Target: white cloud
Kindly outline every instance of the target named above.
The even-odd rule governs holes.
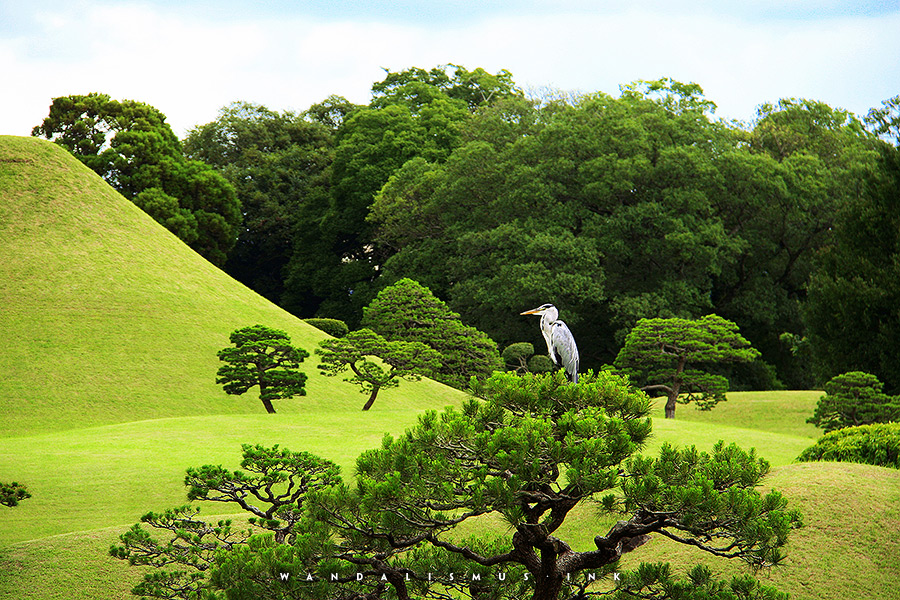
[[[39,9],[33,27],[22,21],[21,31],[0,36],[0,77],[9,86],[0,111],[0,133],[24,135],[45,116],[52,97],[97,91],[146,102],[163,111],[180,136],[192,126],[213,120],[219,108],[237,99],[258,102],[278,110],[301,110],[333,93],[367,103],[369,86],[383,76],[382,67],[397,70],[412,66],[429,67],[450,62],[496,71],[506,67],[520,85],[617,93],[619,84],[665,76],[699,83],[724,117],[751,118],[755,105],[787,96],[806,96],[861,113],[899,91],[900,13],[883,16],[831,16],[813,19],[746,19],[739,10],[686,14],[656,11],[651,1],[640,8],[597,9],[595,3],[568,2],[566,13],[526,12],[454,20],[448,25],[395,19],[391,21],[313,18],[298,13],[231,20],[224,12],[213,15],[131,2],[64,4],[50,3]]]

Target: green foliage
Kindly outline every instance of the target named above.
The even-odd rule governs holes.
[[[759,357],[760,353],[750,346],[749,342],[739,334],[737,325],[717,315],[708,315],[698,320],[672,319],[641,319],[625,338],[625,342],[615,361],[615,366],[629,374],[648,392],[661,392],[667,396],[666,418],[674,418],[676,402],[684,403],[695,402],[700,409],[707,410],[726,399],[728,381],[725,377],[703,370],[686,368],[690,366],[702,366],[707,369],[714,364],[749,362]]]
[[[216,121],[191,129],[184,142],[185,155],[215,167],[235,189],[243,211],[243,225],[225,266],[228,273],[272,301],[279,302],[284,292],[284,270],[293,254],[295,233],[308,225],[309,205],[328,203],[330,166],[333,156],[333,132],[326,126],[290,112],[278,113],[263,106],[242,102],[236,102],[221,109]]]
[[[241,219],[241,208],[233,187],[221,176],[206,164],[186,159],[179,141],[165,120],[165,116],[152,106],[131,100],[117,101],[104,94],[94,93],[54,98],[49,116],[33,130],[33,136],[43,136],[64,147],[107,181],[122,194],[133,201],[208,260],[218,265],[224,264],[226,255],[234,245]]]
[[[346,323],[338,319],[316,318],[308,318],[303,321],[323,331],[333,337],[338,338],[344,337],[349,333],[349,329]]]
[[[675,512],[678,516],[675,531],[661,530],[662,534],[678,542],[697,545],[718,556],[737,558],[756,568],[780,563],[784,558],[783,547],[791,530],[802,525],[799,513],[787,510],[787,500],[775,490],[763,496],[755,488],[770,469],[768,462],[756,456],[755,450],[746,453],[734,444],[727,446],[720,440],[709,454],[691,447],[680,450],[664,443],[657,459],[637,457],[627,461],[627,474],[622,485],[625,511],[655,515],[658,519]],[[721,543],[711,541],[720,537],[728,540]]]
[[[712,119],[713,105],[698,86],[665,79],[624,86],[619,99],[596,93],[570,102],[550,101],[538,106],[512,97],[481,110],[462,125],[462,143],[445,159],[430,161],[424,155],[396,170],[377,195],[369,213],[378,247],[391,254],[383,268],[388,278],[410,277],[429,287],[465,319],[505,346],[534,334],[512,316],[550,296],[567,306],[567,323],[578,326],[584,365],[595,368],[612,360],[624,335],[641,318],[695,318],[713,311],[737,323],[789,387],[815,384],[809,362],[784,350],[778,338],[785,331],[805,333],[800,313],[817,252],[829,244],[837,211],[858,194],[861,183],[877,170],[873,138],[852,115],[811,101],[787,101],[764,107],[750,131]],[[756,379],[760,385],[777,379]]]
[[[441,358],[440,365],[432,375],[434,379],[457,388],[464,389],[472,376],[483,378],[502,366],[496,343],[474,327],[465,325],[458,314],[453,312],[427,288],[410,279],[402,279],[381,291],[364,310],[363,324],[388,340],[395,341],[421,342],[438,352]]]
[[[848,371],[863,371],[876,374],[885,383],[886,391],[892,394],[900,393],[900,356],[894,350],[900,342],[900,320],[896,308],[900,299],[900,208],[896,200],[900,193],[900,148],[882,144],[878,163],[871,173],[861,173],[856,195],[845,202],[834,224],[834,243],[820,256],[819,267],[810,279],[808,300],[802,314],[808,329],[809,343],[818,373],[823,380]]]
[[[305,383],[308,376],[297,370],[300,364],[309,354],[305,350],[291,346],[290,338],[285,332],[260,325],[256,325],[233,331],[229,339],[235,347],[222,349],[217,354],[220,360],[226,363],[218,369],[216,383],[223,384],[224,391],[229,394],[242,395],[254,386],[259,386],[259,396],[268,413],[276,413],[271,401],[305,394]]]
[[[276,445],[271,448],[244,444],[241,470],[229,471],[220,466],[207,465],[188,469],[185,479],[189,500],[234,503],[251,515],[251,529],[235,530],[230,520],[223,520],[213,525],[196,518],[201,508],[187,505],[159,513],[149,513],[141,518],[141,523],[167,536],[167,540],[156,539],[139,523],[120,536],[121,545],[110,547],[110,555],[133,564],[157,567],[157,571],[147,573],[132,593],[146,597],[176,599],[215,598],[214,587],[236,593],[259,592],[258,579],[236,577],[233,568],[235,561],[243,559],[240,575],[245,575],[262,548],[272,548],[275,541],[281,568],[285,568],[284,555],[304,549],[303,543],[313,543],[317,548],[325,541],[306,531],[301,524],[307,497],[322,489],[337,485],[340,481],[339,468],[331,462],[305,452],[291,452]],[[168,570],[172,564],[179,570]],[[270,533],[260,536],[259,530]]]
[[[416,425],[397,438],[386,435],[380,448],[365,452],[357,459],[355,485],[341,484],[336,467],[310,454],[244,444],[242,471],[209,465],[187,470],[188,499],[236,504],[251,515],[251,526],[265,531],[234,534],[226,521],[214,527],[194,521],[195,509],[180,509],[146,517],[144,523],[174,535],[171,542],[153,540],[139,525],[121,537],[123,544],[112,549],[113,556],[158,567],[135,592],[169,598],[208,597],[323,600],[344,597],[423,599],[469,598],[554,600],[586,593],[588,584],[572,576],[585,570],[602,576],[617,570],[619,557],[640,547],[653,532],[716,555],[739,559],[757,568],[779,564],[788,532],[801,522],[777,491],[762,495],[755,489],[769,468],[766,462],[732,444],[718,443],[710,454],[663,445],[658,459],[634,456],[650,435],[649,399],[615,374],[589,372],[571,385],[562,373],[521,376],[507,372],[473,384],[473,397],[460,408],[423,414]],[[560,536],[562,525],[575,506],[593,500],[601,511],[625,517],[593,540],[596,550],[576,551]],[[740,576],[729,583],[715,582],[700,568],[688,576],[715,598],[776,598],[752,579]],[[511,526],[505,534],[464,537],[455,532],[463,522],[494,513]],[[686,591],[660,569],[625,582],[641,595],[662,585]],[[182,570],[167,573],[170,564]]]
[[[825,386],[825,395],[821,397],[816,407],[814,415],[806,421],[812,423],[828,432],[842,428],[875,423],[891,422],[900,419],[900,398],[886,395],[882,391],[883,385],[876,376],[865,372],[855,371],[842,374],[832,378]]]
[[[372,299],[377,289],[373,282],[380,274],[380,267],[391,250],[373,244],[374,226],[366,218],[376,196],[387,181],[409,161],[420,158],[428,162],[442,163],[462,141],[462,127],[470,120],[475,109],[495,99],[519,96],[507,71],[492,75],[481,69],[470,71],[462,67],[449,65],[429,70],[413,68],[398,73],[386,71],[384,81],[373,84],[371,104],[366,107],[349,107],[345,100],[333,97],[310,109],[307,116],[314,121],[334,126],[334,149],[329,174],[329,198],[303,202],[297,221],[292,256],[285,270],[284,305],[297,314],[318,314],[342,318],[354,329],[359,325],[363,306]]]
[[[528,361],[528,370],[533,373],[548,373],[556,370],[556,368],[549,356],[542,354],[538,354],[531,357]]]
[[[513,97],[521,96],[521,92],[515,87],[511,73],[505,70],[493,75],[480,68],[470,71],[461,66],[452,64],[433,68],[429,71],[415,67],[399,72],[386,71],[385,79],[372,85],[374,108],[403,103],[414,109],[418,108],[441,97],[464,102],[470,111],[494,102]]]
[[[711,571],[708,567],[701,565],[694,567],[685,577],[680,579],[674,576],[669,565],[662,563],[648,564],[643,562],[636,571],[622,573],[616,592],[612,597],[617,600],[640,599],[655,600],[664,598],[672,600],[788,600],[789,596],[759,582],[751,577],[745,575],[733,577],[730,582],[714,579]]]
[[[900,423],[863,425],[841,429],[827,433],[815,444],[805,450],[797,459],[802,462],[821,461],[853,462],[900,469]]]
[[[362,533],[391,557],[420,540],[484,566],[519,564],[526,568],[535,583],[530,592],[535,599],[559,598],[568,576],[584,569],[602,569],[641,545],[651,531],[719,555],[739,558],[756,567],[779,563],[788,530],[799,525],[799,515],[785,509],[785,500],[775,491],[763,497],[754,488],[767,471],[768,463],[733,446],[717,445],[712,454],[664,447],[659,459],[627,458],[640,448],[649,433],[648,399],[614,374],[589,372],[572,386],[559,374],[541,376],[498,373],[473,389],[483,401],[469,401],[461,409],[423,415],[418,426],[399,438],[386,437],[381,449],[362,454],[357,463],[357,489],[343,491],[346,513],[318,515],[340,527]],[[576,552],[555,533],[576,504],[603,494],[601,507],[631,516],[595,538],[596,551]],[[512,527],[511,538],[488,553],[448,534],[459,522],[488,513],[497,513]],[[628,461],[624,479],[619,476],[621,462]],[[609,492],[621,487],[622,496]]]
[[[362,410],[368,410],[374,402],[379,391],[383,388],[397,387],[400,379],[415,381],[436,371],[441,363],[441,356],[427,345],[420,342],[388,341],[376,333],[368,329],[361,329],[347,334],[343,338],[323,340],[316,352],[321,358],[320,368],[326,376],[335,376],[351,369],[353,376],[345,381],[359,385],[363,393],[370,393],[369,397]],[[379,362],[371,361],[368,357],[378,358]],[[390,370],[385,370],[380,364],[388,365]]]
[[[221,550],[231,550],[235,545],[244,543],[251,532],[233,530],[231,520],[222,520],[213,525],[196,518],[201,509],[186,505],[158,513],[151,512],[141,517],[141,523],[167,535],[169,539],[163,541],[155,537],[140,524],[136,524],[119,538],[122,545],[110,546],[109,553],[112,557],[127,561],[131,565],[149,566],[158,569],[145,574],[143,580],[133,588],[132,593],[143,597],[172,599],[179,598],[198,598],[198,594],[206,587],[207,573],[217,553]],[[173,565],[177,570],[170,570]]]
[[[528,342],[520,342],[508,345],[500,355],[506,365],[507,369],[513,370],[517,372],[527,372],[528,368],[528,358],[534,355],[534,345]]]
[[[881,107],[873,108],[868,112],[866,119],[867,124],[871,126],[874,133],[890,140],[896,144],[900,144],[900,94],[887,100],[883,101]]]
[[[0,482],[0,505],[11,507],[17,506],[20,501],[32,497],[25,485],[16,482],[6,483]]]

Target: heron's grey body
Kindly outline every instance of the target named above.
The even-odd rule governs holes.
[[[545,304],[540,307],[520,314],[541,314],[540,327],[548,349],[548,355],[556,366],[564,368],[569,379],[572,383],[577,383],[578,379],[579,357],[578,350],[571,332],[564,322],[558,319],[558,309],[551,304]]]

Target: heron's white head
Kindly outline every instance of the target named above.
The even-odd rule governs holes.
[[[540,315],[542,316],[546,314],[551,317],[551,321],[558,315],[558,311],[554,305],[548,303],[534,309],[520,313],[522,315]]]

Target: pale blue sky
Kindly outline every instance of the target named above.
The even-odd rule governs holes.
[[[123,0],[0,0],[0,134],[26,135],[42,120],[53,97],[97,91],[150,103],[165,113],[178,134],[214,119],[219,108],[235,100],[257,102],[277,110],[301,110],[333,93],[362,104],[368,101],[369,86],[383,76],[382,67],[397,70],[450,63],[496,71],[508,68],[522,88],[617,94],[621,83],[667,76],[700,84],[723,118],[751,120],[758,104],[784,97],[809,97],[862,114],[900,91],[900,0],[846,2],[834,0],[674,0],[603,1],[571,0],[543,2],[523,0],[359,1]]]

